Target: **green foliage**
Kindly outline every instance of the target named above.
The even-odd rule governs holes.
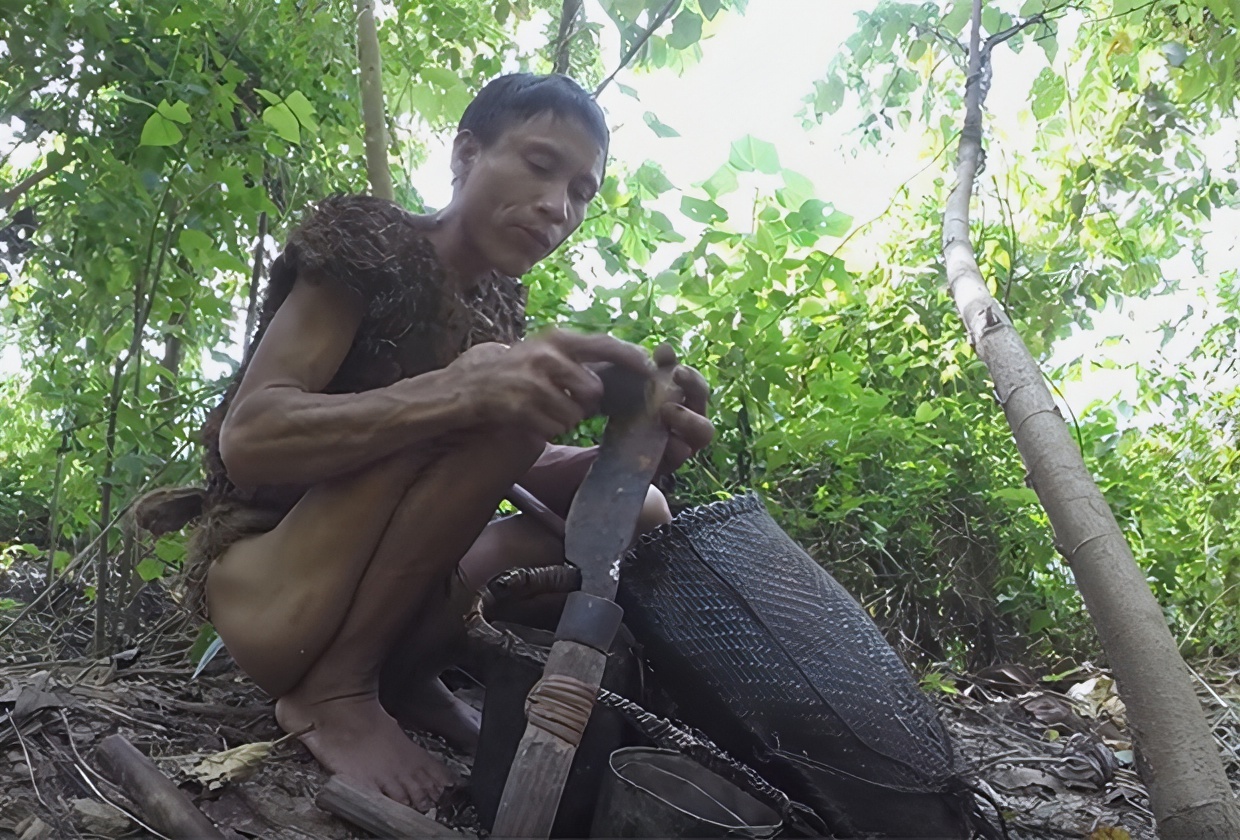
[[[972,664],[1036,649],[1092,652],[1093,636],[991,391],[944,292],[937,236],[946,178],[924,194],[900,193],[882,224],[864,229],[782,161],[774,137],[738,137],[711,176],[697,184],[678,184],[657,162],[612,166],[589,218],[569,244],[527,277],[535,324],[562,323],[649,344],[668,340],[712,381],[717,444],[684,471],[676,496],[687,504],[755,486],[769,499],[782,523],[912,649],[932,660]],[[2,328],[21,355],[22,371],[0,382],[0,536],[7,556],[49,555],[60,570],[145,488],[198,478],[196,430],[234,367],[256,260],[262,264],[298,214],[315,197],[366,188],[349,3],[48,3],[6,19],[7,71],[0,80],[0,119],[39,151],[27,164],[0,163],[3,189],[43,172],[5,213],[36,210],[33,248],[0,269]],[[1157,3],[1151,12],[1098,2],[1074,8],[1032,0],[994,5],[982,22],[989,36],[1043,11],[1048,18],[1005,43],[1038,64],[1026,98],[1033,145],[1009,150],[992,137],[974,239],[984,269],[1037,356],[1113,303],[1171,289],[1161,264],[1181,251],[1203,258],[1202,225],[1236,198],[1234,177],[1206,156],[1202,143],[1234,107],[1235,3]],[[1139,431],[1121,406],[1096,406],[1079,418],[1081,443],[1188,651],[1205,654],[1240,642],[1240,557],[1236,557],[1236,392],[1193,387],[1194,371],[1235,357],[1240,301],[1233,276],[1216,291],[1221,315],[1181,369],[1145,371],[1135,413],[1165,418]],[[548,70],[550,50],[526,55],[513,38],[518,24],[540,24],[551,45],[561,4],[550,0],[400,0],[379,23],[399,200],[416,209],[423,202],[407,176],[423,161],[428,137],[449,130],[476,89],[506,66]],[[931,156],[954,144],[959,127],[968,3],[887,3],[858,15],[857,31],[805,101],[809,124],[859,108],[855,144],[877,144],[913,132]],[[740,0],[602,0],[607,21],[587,21],[570,46],[573,74],[594,85],[608,76],[598,45],[616,34],[637,69],[681,71],[699,57],[715,27],[746,5]],[[181,538],[129,543],[119,527],[100,542],[119,583],[156,579],[182,562]],[[846,237],[871,236],[877,269],[851,273],[841,258]],[[656,137],[676,137],[677,114],[644,114]],[[743,183],[754,203],[743,213],[734,202]],[[927,687],[951,690],[932,674]]]

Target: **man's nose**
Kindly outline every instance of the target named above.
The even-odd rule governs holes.
[[[546,190],[540,198],[538,207],[540,212],[554,223],[559,224],[567,220],[569,212],[569,201],[567,188],[557,185]]]

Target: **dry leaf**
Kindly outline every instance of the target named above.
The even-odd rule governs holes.
[[[241,781],[250,777],[267,757],[276,742],[265,741],[243,745],[208,756],[190,770],[190,774],[212,789],[220,787],[226,782]]]
[[[1130,833],[1125,829],[1121,827],[1102,826],[1096,829],[1089,835],[1088,840],[1132,840]]]
[[[227,782],[245,780],[253,774],[268,756],[272,748],[292,738],[298,737],[312,730],[312,726],[297,732],[289,733],[274,741],[259,742],[243,745],[208,756],[187,771],[192,776],[207,785],[208,789],[217,789]]]

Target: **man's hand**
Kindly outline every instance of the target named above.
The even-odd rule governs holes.
[[[509,347],[493,343],[476,345],[449,365],[447,371],[455,374],[469,404],[467,410],[472,422],[481,425],[505,425],[525,428],[548,440],[576,426],[586,418],[598,412],[603,394],[603,383],[597,374],[584,365],[591,363],[613,363],[650,377],[655,369],[648,353],[639,347],[606,335],[587,335],[555,330]]]
[[[659,472],[665,474],[674,472],[687,460],[710,443],[714,435],[714,426],[706,416],[706,411],[709,389],[705,379],[695,369],[679,364],[673,374],[673,380],[682,393],[682,402],[666,402],[662,408],[662,417],[669,430],[669,440]]]

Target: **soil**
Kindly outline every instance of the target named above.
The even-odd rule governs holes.
[[[228,837],[351,839],[370,835],[317,807],[314,800],[328,778],[296,740],[281,741],[269,700],[221,653],[198,676],[188,654],[198,630],[159,583],[150,584],[134,601],[131,637],[123,652],[103,657],[88,656],[93,616],[87,601],[68,587],[57,597],[34,600],[43,587],[39,568],[16,564],[0,577],[0,603],[13,600],[0,616],[0,838],[149,837],[142,808],[105,775],[95,748],[109,735],[120,734],[153,760]],[[960,761],[1004,815],[1011,838],[1154,839],[1148,797],[1133,765],[1121,704],[1106,671],[1085,664],[1058,681],[1039,680],[1021,666],[1006,666],[939,682],[934,695],[955,742]],[[1240,667],[1209,667],[1199,689],[1227,762],[1233,786],[1240,790]],[[479,827],[466,789],[451,791],[430,816],[466,837],[479,837]],[[435,739],[413,731],[410,735],[469,779],[470,759]],[[481,692],[461,681],[458,694],[480,708]],[[203,768],[202,760],[251,743],[260,746],[225,755]]]

